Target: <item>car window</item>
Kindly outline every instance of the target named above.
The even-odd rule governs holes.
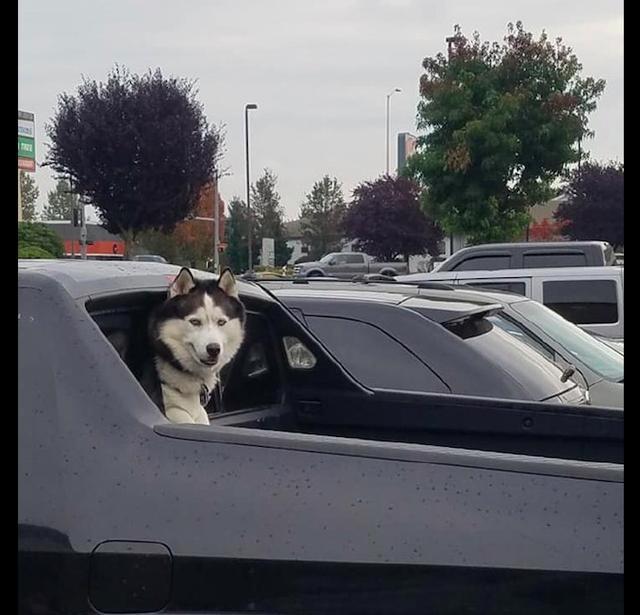
[[[250,311],[247,315],[245,341],[230,366],[226,366],[222,378],[222,399],[224,412],[228,411],[262,407],[279,403],[281,388],[281,375],[278,365],[273,338],[270,331],[268,322],[264,316]]]
[[[535,350],[551,361],[555,361],[556,357],[555,352],[526,329],[503,314],[488,317],[488,320],[506,332]]]
[[[543,282],[543,303],[568,320],[577,324],[595,324],[616,323],[618,319],[616,284],[614,280],[554,280]]]
[[[504,330],[486,318],[469,318],[464,320],[445,323],[445,327],[460,338],[497,369],[509,375],[533,395],[540,399],[556,394],[573,383],[561,383],[562,370],[547,355],[536,350],[526,341]]]
[[[550,309],[535,301],[524,301],[512,304],[511,308],[560,344],[572,355],[576,357],[596,373],[610,380],[619,381],[624,378],[624,357],[616,351]]]
[[[493,256],[485,256],[471,257],[462,261],[453,267],[453,270],[460,271],[487,270],[510,269],[511,258],[510,255],[495,255]]]
[[[359,254],[348,254],[350,255],[346,255],[346,262],[349,264],[361,264],[365,261],[363,255]]]
[[[503,291],[515,293],[526,297],[526,287],[524,282],[491,282],[487,281],[469,282],[461,281],[464,285],[488,289],[489,290]]]
[[[310,316],[305,315],[308,325],[328,349],[351,374],[364,385],[373,388],[446,393],[450,390],[432,371],[404,346],[379,328],[364,322],[342,318]]]
[[[560,267],[575,267],[586,266],[586,257],[584,253],[529,253],[523,255],[523,268],[537,268]]]

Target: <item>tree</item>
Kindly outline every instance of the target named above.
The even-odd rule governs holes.
[[[235,272],[245,272],[248,268],[248,257],[247,234],[248,227],[247,220],[247,210],[246,203],[235,195],[230,202],[228,219],[226,224],[227,234],[227,246],[226,253],[227,265]]]
[[[345,214],[344,225],[346,236],[351,239],[357,239],[356,248],[371,255],[387,261],[393,260],[397,255],[404,255],[407,260],[410,255],[422,254],[426,251],[433,255],[439,254],[438,243],[442,238],[442,232],[436,224],[427,217],[420,207],[419,188],[414,182],[404,177],[393,177],[386,175],[373,182],[363,182],[353,190],[353,199]]]
[[[448,58],[440,53],[423,61],[425,71],[420,80],[421,101],[418,106],[418,128],[431,131],[418,139],[418,150],[409,160],[404,172],[422,184],[424,206],[447,232],[466,235],[470,243],[508,240],[523,232],[529,220],[529,208],[550,198],[550,186],[568,164],[578,160],[577,142],[593,134],[587,128],[587,115],[595,109],[597,99],[604,89],[604,81],[579,77],[582,68],[573,52],[558,39],[552,44],[544,32],[537,40],[518,23],[510,24],[503,44],[482,42],[477,32],[469,41],[456,26]]]
[[[181,252],[189,263],[194,263],[198,266],[205,267],[206,263],[214,256],[214,227],[213,222],[206,220],[188,220],[179,223],[176,227],[174,233]],[[214,212],[215,189],[214,184],[207,184],[202,191],[195,210],[195,216],[212,219]],[[219,217],[220,231],[224,232],[224,221]],[[220,197],[218,203],[220,210],[225,206]]]
[[[45,225],[40,223],[28,222],[18,222],[18,258],[60,258],[63,254],[64,250],[62,242],[56,233]]]
[[[545,217],[540,223],[532,222],[529,231],[529,241],[533,242],[540,241],[559,241],[563,239],[563,230],[566,225],[564,222],[551,222]]]
[[[22,218],[26,221],[33,221],[36,219],[35,208],[36,203],[39,196],[39,190],[33,178],[27,173],[20,171],[20,186],[22,209]]]
[[[319,258],[325,254],[339,249],[343,237],[342,226],[343,219],[346,209],[341,187],[336,178],[331,179],[327,174],[319,181],[315,182],[310,193],[306,195],[306,200],[301,207],[301,226],[304,239],[310,247],[310,257]]]
[[[74,96],[66,93],[60,95],[55,116],[46,129],[52,144],[45,163],[61,176],[70,176],[78,194],[88,199],[98,209],[103,226],[109,231],[124,237],[128,252],[137,234],[148,229],[170,231],[193,211],[202,187],[212,180],[221,154],[222,134],[218,129],[209,127],[201,105],[197,100],[194,82],[172,77],[165,79],[159,69],[140,76],[130,74],[127,70],[117,67],[108,75],[106,83],[84,80]]]
[[[54,191],[49,191],[47,196],[48,202],[44,209],[43,220],[64,220],[71,221],[73,209],[77,207],[78,198],[71,190],[69,182],[65,178],[57,181]]]
[[[167,232],[153,230],[141,232],[136,243],[150,253],[159,254],[172,263],[201,268],[206,267],[207,263],[212,257],[214,248],[214,232],[213,223],[208,220],[189,219],[178,223],[173,231]],[[215,195],[215,188],[214,184],[209,184],[202,188],[194,213],[196,217],[213,218]],[[219,231],[221,238],[224,234],[224,220],[221,214],[219,225]],[[220,214],[224,209],[224,201],[218,197],[218,203]]]
[[[560,204],[553,217],[564,224],[563,233],[574,240],[599,240],[606,241],[616,248],[624,246],[624,165],[611,163],[607,165],[590,162],[582,165],[581,170],[575,170],[569,174],[569,181],[565,191],[569,200]]]
[[[276,189],[277,176],[270,169],[265,169],[262,175],[251,188],[251,205],[253,226],[252,257],[256,258],[260,251],[262,238],[273,238],[275,246],[275,262],[276,268],[285,265],[291,256],[292,249],[287,247],[284,235],[284,215],[280,200],[280,196]]]

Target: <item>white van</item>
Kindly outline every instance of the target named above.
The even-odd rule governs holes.
[[[588,267],[546,268],[538,269],[512,269],[481,271],[458,271],[422,273],[396,277],[397,282],[407,282],[436,281],[480,287],[493,290],[513,292],[537,300],[586,330],[609,338],[624,338],[624,312],[623,289],[624,268],[620,266]]]

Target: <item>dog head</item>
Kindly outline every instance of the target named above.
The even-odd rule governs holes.
[[[185,371],[200,375],[206,375],[218,371],[233,358],[239,349],[244,337],[245,310],[239,299],[235,279],[230,269],[224,269],[218,280],[204,281],[195,279],[188,268],[183,268],[170,286],[166,300],[157,311],[151,325],[152,344],[160,357]]]

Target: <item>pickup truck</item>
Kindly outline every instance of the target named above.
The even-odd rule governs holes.
[[[485,244],[466,247],[456,252],[437,267],[437,272],[515,269],[533,269],[559,267],[582,267],[616,265],[616,256],[610,244],[603,241],[560,241],[558,242],[534,242]]]
[[[546,415],[554,411],[580,415],[574,438],[611,440],[617,448],[623,425],[619,414],[591,406],[572,407],[540,403],[444,396],[363,387],[289,310],[259,285],[237,282],[248,315],[245,344],[231,365],[210,414],[211,425],[170,424],[138,384],[141,366],[149,359],[144,327],[151,309],[163,298],[179,267],[155,263],[78,261],[18,261],[18,613],[214,613],[419,615],[427,611],[444,615],[570,614],[623,613],[623,464],[424,445],[420,441],[432,408],[446,402],[457,416],[471,416],[467,429],[479,428],[485,408],[503,408],[501,436],[517,450],[519,437],[514,430],[529,416],[521,436],[545,439]],[[393,436],[398,429],[414,433],[414,441],[397,442]]]
[[[363,253],[349,252],[337,252],[325,255],[319,261],[307,262],[294,266],[294,275],[298,277],[331,277],[343,279],[351,279],[357,276],[369,274],[380,274],[391,277],[408,273],[408,264],[402,261],[384,262],[378,261],[373,257]]]

